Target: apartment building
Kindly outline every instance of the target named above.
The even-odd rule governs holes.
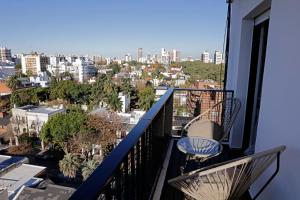
[[[51,117],[59,113],[63,113],[65,109],[61,108],[41,107],[31,105],[27,105],[25,106],[14,108],[12,108],[12,116],[11,120],[12,126],[13,131],[16,136],[26,133],[34,134],[38,137],[44,123],[46,123],[49,119]]]
[[[209,63],[210,61],[210,55],[208,51],[204,51],[201,55],[201,61],[205,63]]]
[[[42,54],[34,53],[25,55],[24,53],[21,58],[22,72],[24,74],[37,75],[38,73],[46,71],[48,63],[49,63],[49,58],[46,56]]]
[[[12,59],[11,50],[5,47],[1,47],[0,50],[0,61],[3,62],[12,61]]]
[[[222,63],[223,59],[222,53],[219,51],[215,51],[214,56],[214,64],[217,64],[218,65]]]

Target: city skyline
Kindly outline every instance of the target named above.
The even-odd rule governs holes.
[[[161,48],[172,49],[179,49],[182,53],[182,57],[192,56],[199,57],[202,51],[207,50],[212,53],[215,49],[222,50],[226,11],[226,5],[224,1],[191,1],[187,4],[180,2],[167,1],[163,2],[154,1],[148,2],[129,1],[120,3],[110,2],[97,2],[92,0],[87,2],[77,2],[69,7],[70,1],[63,1],[39,2],[29,1],[23,2],[11,1],[3,3],[6,8],[3,12],[6,16],[10,16],[10,23],[5,24],[5,31],[0,33],[0,45],[5,46],[11,49],[13,54],[20,53],[28,53],[31,51],[43,52],[47,54],[70,54],[111,56],[122,57],[128,53],[135,57],[137,48],[142,47],[145,54],[158,54]],[[51,12],[44,12],[47,7]],[[16,11],[12,15],[10,10]]]

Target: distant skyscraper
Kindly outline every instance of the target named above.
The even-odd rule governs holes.
[[[161,63],[166,65],[170,64],[170,55],[168,51],[164,48],[162,48],[161,51]]]
[[[143,49],[142,48],[138,48],[137,53],[137,61],[139,62],[143,56]]]
[[[219,51],[215,51],[214,58],[214,64],[221,64],[222,62],[223,57],[222,59],[222,53]]]
[[[130,62],[132,60],[132,56],[130,54],[126,54],[125,57],[125,62]]]
[[[7,61],[12,61],[11,50],[4,47],[5,48],[0,48],[0,61],[4,61],[2,62]]]
[[[210,61],[210,59],[209,52],[205,51],[201,54],[201,58],[202,62],[207,63],[211,62]]]
[[[174,49],[173,51],[172,49],[171,57],[171,61],[176,62],[180,62],[181,58],[180,60],[180,51]]]

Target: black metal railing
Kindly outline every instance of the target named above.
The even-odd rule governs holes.
[[[178,121],[177,118],[181,117],[186,121],[193,117],[195,110],[198,105],[197,101],[201,102],[200,112],[226,97],[233,96],[233,91],[212,90],[176,89],[169,88],[166,92],[150,109],[130,132],[116,147],[111,153],[92,174],[73,194],[70,199],[74,200],[89,199],[150,199],[164,159],[164,153],[168,144],[168,136],[174,132],[174,123]]]
[[[76,200],[89,199],[148,199],[151,194],[152,188],[157,178],[159,170],[164,158],[163,152],[166,145],[165,140],[165,136],[171,133],[172,126],[173,90],[171,87],[159,101],[155,103],[139,122],[121,142],[82,185],[74,192],[70,199]]]

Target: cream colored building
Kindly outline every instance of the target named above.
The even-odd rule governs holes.
[[[21,56],[22,72],[24,74],[36,75],[41,72],[46,71],[48,63],[49,63],[49,58],[42,54],[32,53],[30,54],[24,55],[24,54]]]

